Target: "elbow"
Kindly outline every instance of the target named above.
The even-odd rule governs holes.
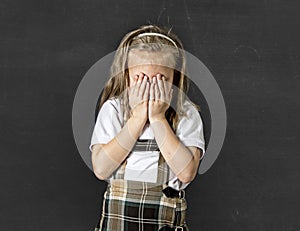
[[[94,145],[97,146],[93,149],[92,154],[92,166],[94,175],[100,180],[106,180],[107,178],[107,177],[103,168],[105,166],[99,166],[99,164],[95,164],[100,161],[95,161],[98,159],[102,149],[101,146]]]
[[[105,180],[106,178],[101,175],[97,174],[99,173],[94,172],[95,176],[100,180]]]
[[[185,184],[189,183],[193,181],[196,175],[197,171],[198,170],[193,167],[193,166],[191,167],[185,168],[181,173],[177,175],[178,179],[183,183]]]
[[[195,177],[195,175],[187,173],[183,174],[180,174],[178,177],[181,182],[185,184],[190,183]]]
[[[108,176],[107,177],[106,171],[102,168],[105,166],[99,166],[94,163],[94,161],[92,161],[93,171],[94,175],[100,180],[106,180]]]
[[[100,180],[104,180],[103,181],[107,179],[108,178],[107,173],[106,175],[104,171],[100,169],[101,170],[98,169],[93,171],[95,176]]]
[[[189,183],[194,179],[192,178],[181,178],[180,181],[185,184]]]

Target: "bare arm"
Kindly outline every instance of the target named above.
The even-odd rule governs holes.
[[[128,119],[126,123],[119,133],[107,144],[98,144],[93,146],[92,157],[92,164],[95,175],[101,180],[107,179],[120,165],[125,159],[128,155],[140,135],[147,120],[148,112],[148,105],[149,83],[147,83],[147,78],[144,78],[144,76],[141,72],[140,74],[135,76],[134,83],[129,89],[129,103],[131,108],[131,112],[132,116]]]
[[[92,158],[92,164],[94,173],[99,180],[104,180],[108,178],[120,165],[128,155],[135,143],[143,129],[145,122],[144,120],[140,120],[139,118],[131,117],[122,129],[109,143],[105,144],[97,144],[93,145]]]
[[[174,133],[166,119],[165,118],[158,120],[150,121],[152,130],[153,130],[155,137],[161,152],[164,158],[169,166],[180,180],[184,183],[191,182],[195,178],[198,168],[200,159],[202,154],[202,150],[197,147],[190,146],[186,147],[178,138]]]
[[[187,147],[177,138],[165,117],[165,113],[169,106],[172,96],[172,91],[165,80],[164,76],[159,75],[158,73],[157,77],[153,77],[153,83],[150,88],[149,115],[149,120],[157,143],[164,158],[169,166],[175,174],[183,183],[187,183],[192,181],[196,174],[199,164],[200,157],[201,153],[199,148],[193,147]]]

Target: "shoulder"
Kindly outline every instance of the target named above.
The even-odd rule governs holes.
[[[183,113],[185,114],[180,114],[179,116],[179,120],[176,133],[178,134],[185,133],[185,135],[192,135],[192,131],[200,131],[203,126],[203,124],[202,120],[200,116],[200,113],[194,105],[188,100],[186,100],[183,105]]]
[[[98,113],[96,121],[96,124],[102,124],[102,126],[109,126],[114,125],[112,126],[117,126],[117,124],[122,124],[123,122],[123,115],[120,104],[120,100],[116,97],[112,97],[110,98],[104,102],[100,109],[100,110]]]
[[[112,97],[105,101],[102,106],[100,110],[101,112],[106,113],[120,113],[121,111],[121,103],[119,98],[114,96],[115,97]]]
[[[183,104],[182,109],[182,110],[185,114],[184,116],[183,114],[179,116],[179,120],[192,120],[190,121],[197,120],[198,122],[199,118],[201,120],[199,111],[197,109],[192,103],[189,99],[186,99]]]
[[[202,120],[200,116],[200,112],[197,109],[191,102],[192,101],[186,101],[183,105],[185,115],[181,116],[181,119],[180,119],[177,127],[176,134],[181,141],[182,141],[185,146],[191,146],[198,147],[204,150],[204,145],[205,141],[204,140],[203,125]]]
[[[190,99],[186,99],[183,104],[183,108],[184,110],[189,112],[192,113],[197,112],[198,114],[198,111],[191,101]]]

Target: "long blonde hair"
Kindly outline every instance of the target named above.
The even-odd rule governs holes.
[[[165,114],[167,120],[175,133],[179,120],[179,116],[186,116],[186,114],[183,110],[183,104],[190,84],[188,79],[185,74],[186,64],[186,60],[182,43],[176,35],[172,33],[170,29],[163,28],[156,25],[144,25],[137,29],[127,33],[121,41],[119,46],[115,54],[113,62],[110,71],[110,77],[103,90],[98,109],[99,112],[104,102],[113,97],[121,97],[124,103],[122,107],[124,118],[124,125],[130,116],[128,94],[124,94],[129,86],[129,76],[127,62],[130,47],[134,47],[138,49],[156,51],[161,51],[163,46],[167,45],[175,48],[178,53],[176,60],[176,68],[174,68],[174,74],[173,85],[175,85],[172,101],[175,108],[170,106],[167,110]],[[137,36],[146,33],[158,33],[163,36],[154,36],[150,34],[143,36]],[[190,101],[195,108],[200,111],[200,107],[196,104]],[[178,91],[175,91],[177,87]]]

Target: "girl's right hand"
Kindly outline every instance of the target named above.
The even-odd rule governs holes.
[[[148,80],[147,76],[142,73],[138,74],[140,75],[135,75],[134,78],[133,84],[129,89],[128,93],[130,110],[131,110],[131,115],[135,118],[137,118],[145,122],[147,121],[148,117],[148,102],[150,85],[148,81],[146,80]]]

